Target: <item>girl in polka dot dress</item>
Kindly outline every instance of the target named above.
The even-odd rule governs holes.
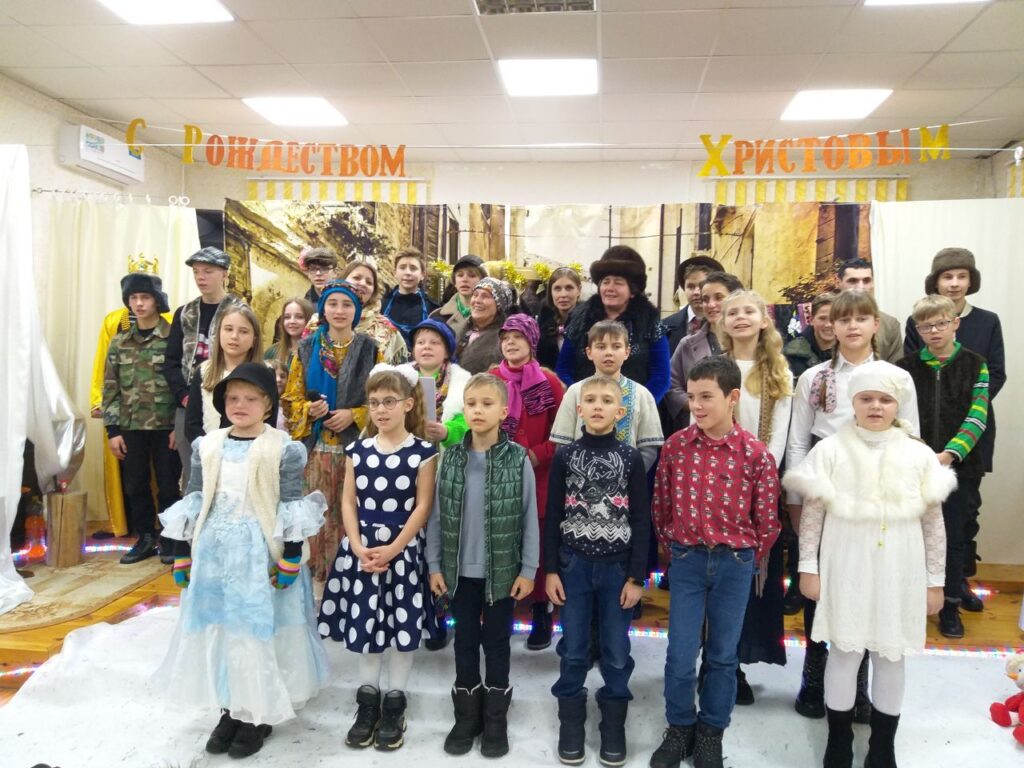
[[[366,387],[370,421],[365,434],[345,448],[346,464],[342,508],[345,535],[328,577],[319,616],[320,635],[344,643],[349,650],[360,654],[360,686],[356,694],[357,716],[345,739],[348,747],[393,750],[403,745],[406,703],[405,687],[412,667],[413,653],[420,644],[424,618],[424,530],[433,499],[437,447],[417,436],[424,434],[424,409],[418,375],[409,367],[398,368],[381,364],[372,369]],[[382,697],[381,673],[387,658],[388,693]]]

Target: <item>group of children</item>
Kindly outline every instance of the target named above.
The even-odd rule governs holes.
[[[600,713],[600,761],[615,766],[627,761],[626,720],[633,666],[628,631],[647,576],[651,536],[669,557],[669,638],[664,676],[667,727],[651,768],[673,768],[692,756],[698,768],[723,766],[722,741],[743,678],[738,667],[746,620],[782,581],[771,565],[780,528],[780,466],[785,459],[790,520],[799,531],[800,591],[809,599],[808,656],[800,698],[829,717],[825,767],[850,766],[858,675],[866,651],[874,664],[869,766],[895,766],[894,741],[903,691],[903,656],[924,644],[925,614],[957,609],[970,502],[957,502],[957,478],[981,477],[974,449],[986,426],[988,373],[983,359],[956,343],[957,309],[941,295],[920,300],[912,315],[926,347],[897,366],[873,359],[881,313],[868,293],[844,291],[829,306],[837,345],[832,358],[803,372],[794,390],[778,333],[762,299],[711,274],[708,288],[721,290],[711,328],[719,351],[686,367],[684,403],[693,422],[665,439],[651,392],[620,373],[630,349],[628,328],[605,320],[590,328],[586,352],[597,373],[568,389],[536,361],[539,330],[533,317],[511,314],[500,328],[501,366],[470,377],[455,362],[455,336],[447,324],[430,318],[406,328],[413,363],[388,366],[371,338],[357,331],[362,303],[351,283],[332,281],[318,295],[319,327],[295,349],[280,401],[292,439],[276,428],[279,383],[262,363],[240,362],[212,388],[211,403],[222,422],[194,442],[186,496],[161,515],[164,536],[174,540],[174,575],[184,589],[179,626],[161,673],[182,699],[223,711],[206,749],[242,757],[258,752],[268,734],[317,693],[327,677],[321,637],[339,641],[358,656],[357,714],[344,742],[349,746],[394,750],[403,746],[408,685],[416,647],[445,636],[436,603],[449,602],[455,631],[454,725],[443,743],[448,754],[466,754],[480,735],[482,755],[495,758],[509,752],[510,646],[515,601],[532,600],[535,624],[550,620],[549,602],[560,608],[559,677],[551,689],[558,702],[558,758],[568,765],[585,760],[586,676],[596,657],[605,684],[595,694]],[[316,619],[311,575],[326,582]]]

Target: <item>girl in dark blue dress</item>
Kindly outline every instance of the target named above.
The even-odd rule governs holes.
[[[418,376],[409,366],[398,368],[381,364],[372,369],[366,387],[370,422],[364,435],[346,447],[346,475],[342,503],[342,516],[346,533],[329,573],[319,615],[320,634],[343,643],[360,657],[360,687],[357,692],[358,713],[345,741],[349,747],[362,748],[371,744],[383,751],[401,747],[405,728],[406,688],[415,649],[419,647],[424,621],[424,596],[423,530],[429,515],[434,491],[436,446],[417,435],[424,435],[423,398]],[[382,697],[381,674],[387,657],[388,693]]]

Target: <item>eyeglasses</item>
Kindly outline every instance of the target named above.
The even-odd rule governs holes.
[[[925,333],[937,331],[945,331],[953,321],[949,319],[929,323],[916,325],[916,328],[919,333]]]
[[[308,273],[318,275],[329,274],[334,271],[334,267],[328,266],[324,266],[310,265],[306,268]]]
[[[381,408],[385,410],[393,410],[400,401],[400,400],[392,397],[388,397],[381,400],[373,399],[368,399],[367,404],[369,410],[375,410]]]

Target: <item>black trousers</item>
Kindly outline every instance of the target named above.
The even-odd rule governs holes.
[[[514,601],[509,595],[488,605],[486,598],[484,579],[468,578],[459,578],[451,602],[450,609],[455,622],[454,648],[456,668],[456,687],[471,689],[480,684],[480,649],[483,648],[485,660],[485,683],[488,687],[504,689],[508,688],[510,667],[510,639],[512,634]]]
[[[130,518],[128,526],[140,536],[156,532],[156,511],[153,499],[151,478],[155,479],[159,508],[161,512],[180,498],[178,482],[181,474],[181,466],[178,454],[167,446],[171,430],[124,430],[121,434],[125,441],[126,455],[122,462],[122,474]]]
[[[943,503],[942,510],[946,534],[947,547],[946,554],[946,579],[944,591],[946,598],[959,600],[961,593],[961,584],[967,574],[965,570],[968,551],[972,560],[974,551],[973,542],[979,528],[978,519],[981,500],[980,493],[981,478],[958,478],[958,487]]]

